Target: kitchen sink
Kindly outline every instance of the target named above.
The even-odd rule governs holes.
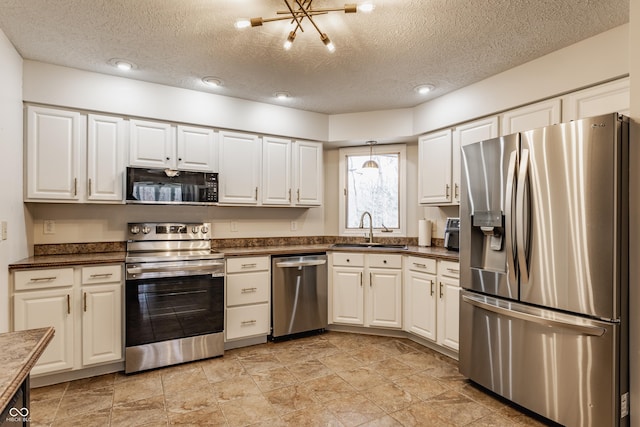
[[[331,246],[333,248],[353,248],[376,249],[393,249],[406,250],[408,245],[396,244],[391,244],[377,243],[336,243]]]

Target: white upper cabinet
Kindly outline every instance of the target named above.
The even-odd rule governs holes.
[[[263,137],[262,146],[262,204],[267,205],[282,205],[287,206],[292,203],[292,155],[291,151],[292,143],[290,140],[272,137]]]
[[[177,128],[177,149],[176,168],[183,170],[211,172],[217,172],[216,154],[217,150],[215,134],[214,129],[179,125]]]
[[[219,135],[219,204],[228,204],[257,205],[259,198],[259,185],[261,173],[261,139],[256,135],[235,132],[221,131]]]
[[[575,120],[610,113],[617,112],[625,115],[629,115],[630,103],[630,80],[628,77],[593,87],[569,94],[564,97],[563,112],[563,121]]]
[[[168,123],[137,120],[130,120],[129,165],[131,166],[155,168],[166,168],[175,169],[177,164],[176,161],[175,143],[176,137],[175,132],[175,128]]]
[[[452,203],[457,205],[460,201],[460,188],[461,172],[460,168],[461,162],[461,147],[473,143],[497,137],[498,135],[498,117],[490,117],[463,124],[456,127],[453,132],[452,157]]]
[[[293,197],[293,203],[298,206],[322,206],[323,198],[323,143],[306,141],[296,141],[293,145],[293,173],[295,193]]]
[[[123,201],[124,158],[126,135],[126,124],[124,120],[118,117],[104,116],[89,114],[88,119],[86,199],[90,201]]]
[[[501,135],[508,135],[513,133],[520,132],[556,124],[561,122],[561,100],[557,98],[522,107],[517,109],[511,110],[505,113],[501,117]]]
[[[32,106],[28,106],[27,111],[27,182],[26,199],[47,199],[75,201],[80,199],[81,172],[82,174],[81,161],[86,136],[84,132],[86,125],[85,117],[77,112]]]
[[[451,182],[452,166],[451,162],[452,154],[452,133],[450,129],[425,135],[419,138],[419,177],[418,188],[419,194],[418,199],[420,204],[447,204],[451,203]]]

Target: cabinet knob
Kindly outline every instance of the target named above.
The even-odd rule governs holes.
[[[387,262],[387,260],[383,260],[383,263],[386,264]]]
[[[346,262],[350,262],[350,259],[346,259]]]
[[[182,158],[178,158],[178,161],[182,161]]]
[[[166,157],[166,160],[170,160],[170,157]]]

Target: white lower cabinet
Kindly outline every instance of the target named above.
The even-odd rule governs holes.
[[[268,335],[270,331],[270,296],[271,292],[270,257],[242,257],[226,258],[225,303],[225,339],[228,341],[259,336]]]
[[[405,330],[454,351],[458,351],[459,319],[459,263],[451,261],[408,256],[405,261],[405,280],[404,284],[405,292],[404,308]]]
[[[332,323],[397,329],[402,328],[402,256],[394,254],[370,254],[333,252],[331,256],[331,267]]]
[[[32,370],[34,375],[70,370],[75,370],[107,362],[120,361],[122,356],[122,264],[113,265],[20,270],[13,272],[13,331],[53,326],[55,330],[54,337]],[[79,354],[80,358],[74,357]]]

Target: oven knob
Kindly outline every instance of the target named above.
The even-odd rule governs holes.
[[[142,229],[142,231],[144,234],[148,234],[151,230],[151,228],[147,226],[144,226]]]
[[[130,228],[130,233],[133,234],[138,234],[140,231],[140,227],[136,225],[135,225]]]
[[[198,233],[199,229],[199,227],[197,226],[193,226],[192,229],[192,233]]]
[[[208,233],[209,230],[207,226],[202,226],[201,228],[201,232],[204,234]]]

